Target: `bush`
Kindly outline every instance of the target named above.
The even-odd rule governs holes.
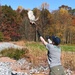
[[[1,51],[0,54],[3,56],[9,57],[17,60],[21,58],[27,53],[28,49],[26,48],[21,50],[17,49],[9,48],[11,49],[6,49]]]
[[[0,41],[3,41],[4,39],[3,33],[1,31],[0,33]]]

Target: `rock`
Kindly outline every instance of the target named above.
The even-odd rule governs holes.
[[[38,67],[37,65],[36,67],[33,67],[32,64],[28,62],[25,58],[19,59],[18,61],[15,61],[15,60],[5,57],[0,58],[0,75],[32,75],[35,74],[35,75],[48,75],[48,71],[47,70],[48,70],[48,66],[45,66],[45,67],[44,66],[40,66]],[[3,58],[5,59],[6,58],[7,59],[7,61],[4,61]],[[2,63],[1,60],[2,60]],[[11,60],[12,60],[12,61]],[[11,62],[10,62],[11,61]],[[41,74],[40,74],[41,73]]]
[[[2,51],[2,50],[11,48],[18,49],[23,49],[23,47],[15,44],[6,42],[2,42],[1,44],[0,42],[0,51]]]
[[[6,63],[0,62],[0,75],[11,75],[11,73],[12,69],[10,68],[9,63]]]

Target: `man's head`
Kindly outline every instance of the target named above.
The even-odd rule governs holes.
[[[53,36],[52,35],[52,40],[53,44],[58,45],[59,45],[61,41],[59,37]]]

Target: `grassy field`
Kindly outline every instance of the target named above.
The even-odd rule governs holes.
[[[64,51],[68,51],[75,52],[75,45],[61,45],[62,50]]]
[[[24,45],[27,47],[33,50],[38,50],[45,51],[46,50],[45,46],[41,43],[37,42],[28,42]]]
[[[37,42],[29,42],[25,44],[27,47],[33,50],[37,50],[36,49],[44,51],[43,50],[45,51],[46,50],[45,46],[41,43]],[[63,52],[64,51],[68,51],[75,52],[75,45],[60,45],[60,46]]]
[[[40,42],[24,42],[24,44],[22,43],[24,47],[25,45],[26,49],[21,52],[21,51],[16,50],[14,51],[15,50],[10,50],[10,48],[7,52],[7,50],[2,51],[0,54],[4,55],[2,56],[7,56],[11,57],[11,52],[12,54],[12,58],[14,58],[18,59],[22,57],[24,57],[28,59],[28,61],[33,63],[33,65],[40,65],[41,62],[41,65],[47,65],[48,64],[47,61],[47,51],[44,45]],[[66,68],[70,68],[71,70],[75,70],[75,45],[60,45],[62,49],[61,59],[62,65]],[[19,42],[18,44],[20,44]]]
[[[30,51],[31,50],[31,55],[33,56],[31,57],[33,60],[32,61],[33,61],[33,63],[36,63],[37,64],[38,63],[39,64],[40,61],[43,61],[44,62],[47,61],[47,51],[44,45],[38,42],[36,43],[36,42],[30,42],[25,44],[27,48],[28,47]],[[63,66],[66,68],[70,68],[71,70],[75,70],[75,45],[60,45],[62,50],[61,61]],[[40,60],[38,58],[41,58]],[[37,61],[37,62],[34,62],[34,61]],[[34,58],[35,57],[35,58]],[[37,60],[38,60],[38,61]]]

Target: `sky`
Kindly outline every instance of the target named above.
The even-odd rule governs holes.
[[[31,9],[36,8],[40,8],[41,4],[45,2],[49,4],[49,9],[50,11],[60,9],[58,8],[62,5],[66,5],[72,8],[73,10],[75,7],[75,0],[0,0],[0,4],[3,5],[7,5],[13,7],[11,8],[15,10],[19,7],[17,6],[21,6],[25,9]]]

